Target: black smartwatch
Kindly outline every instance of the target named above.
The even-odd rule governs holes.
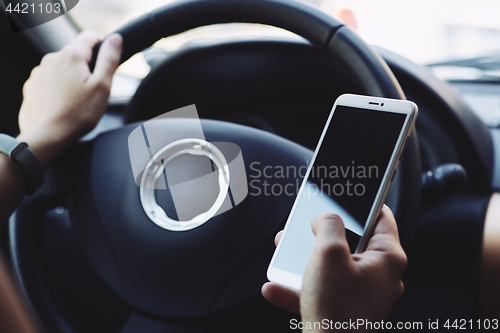
[[[31,194],[38,190],[44,181],[44,171],[39,160],[26,143],[17,141],[15,138],[4,134],[0,134],[0,153],[3,153],[9,156],[10,160],[17,164],[28,179],[28,194]]]

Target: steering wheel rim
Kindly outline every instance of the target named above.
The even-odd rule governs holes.
[[[260,0],[256,1],[196,0],[179,3],[164,7],[133,22],[118,31],[124,38],[124,50],[121,61],[127,60],[132,54],[140,51],[160,38],[187,30],[198,26],[218,23],[239,22],[260,23],[281,27],[307,38],[315,45],[329,52],[356,77],[367,94],[393,98],[405,98],[400,87],[385,63],[352,31],[333,18],[309,6],[293,1],[276,1]],[[419,199],[419,181],[420,177],[418,147],[414,132],[393,184],[395,190],[391,190],[387,202],[394,210],[400,224],[411,226],[416,224]],[[87,253],[92,264],[96,254]],[[192,20],[183,20],[193,13]],[[85,243],[79,234],[80,241],[85,249]],[[405,200],[406,204],[401,204],[401,197]],[[411,183],[405,180],[412,178]]]

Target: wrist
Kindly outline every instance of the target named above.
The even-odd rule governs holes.
[[[27,192],[30,194],[34,193],[44,182],[44,172],[40,161],[34,153],[25,142],[20,142],[7,134],[0,134],[0,151],[2,154],[2,160],[4,160],[7,156],[12,163],[3,163],[3,170],[6,166],[10,170],[13,165],[17,166],[18,171],[22,171],[23,174],[28,182]]]
[[[21,142],[25,142],[33,152],[39,160],[41,164],[44,168],[61,153],[64,149],[64,140],[59,139],[54,135],[50,136],[44,135],[40,135],[35,132],[31,132],[28,134],[22,132],[16,139]]]
[[[0,173],[7,175],[9,175],[8,179],[10,180],[15,179],[18,183],[20,179],[24,182],[22,183],[26,182],[26,178],[23,174],[19,167],[14,162],[10,160],[8,155],[3,153],[0,153]]]

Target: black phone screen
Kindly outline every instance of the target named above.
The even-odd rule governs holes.
[[[346,228],[346,234],[352,253],[356,248],[363,233],[368,217],[394,150],[404,126],[407,114],[343,106],[339,105],[336,108],[313,165],[298,200],[285,237],[274,263],[274,267],[302,275],[313,248],[315,238],[311,229],[311,221],[315,216],[327,212],[332,212],[340,215]]]

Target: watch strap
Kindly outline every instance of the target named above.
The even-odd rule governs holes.
[[[2,134],[0,134],[0,152],[4,153],[10,157],[10,153],[19,145],[19,141],[18,141],[14,138],[8,135]]]
[[[28,146],[26,143],[17,141],[15,138],[4,134],[0,134],[0,152],[7,154],[12,161],[16,163],[27,177],[29,181],[28,184],[28,194],[32,194],[34,192],[41,186],[44,181],[44,171],[39,160],[34,153]]]

